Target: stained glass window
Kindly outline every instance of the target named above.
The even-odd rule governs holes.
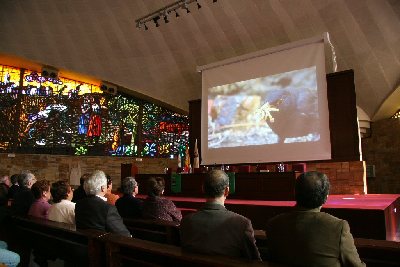
[[[17,142],[13,137],[17,130],[15,122],[15,118],[18,116],[16,106],[18,101],[17,98],[20,81],[20,77],[21,73],[20,69],[12,67],[0,65],[0,119],[1,125],[0,129],[3,129],[2,133],[0,136],[0,150],[8,150],[10,146]]]
[[[22,75],[19,69],[0,65],[1,74],[0,95],[0,119],[5,127],[0,127],[0,152],[16,152],[62,154],[90,155],[133,156],[164,157],[172,157],[185,150],[188,140],[188,121],[187,116],[175,113],[159,106],[128,96],[104,94],[100,89],[101,86],[64,78],[52,79],[42,77],[36,72],[25,70]]]
[[[150,103],[145,103],[143,106],[143,111],[142,126],[143,130],[142,137],[142,143],[143,149],[142,154],[143,156],[158,157],[171,157],[181,152],[181,156],[185,148],[188,138],[188,128],[187,117],[173,112],[166,109]]]

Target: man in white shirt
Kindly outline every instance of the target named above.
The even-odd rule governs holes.
[[[53,197],[54,204],[49,208],[49,214],[48,219],[54,221],[62,222],[71,224],[75,224],[75,203],[71,202],[73,196],[73,192],[68,182],[64,181],[58,181],[53,183],[51,187],[51,193]]]

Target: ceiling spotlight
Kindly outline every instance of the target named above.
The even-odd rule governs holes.
[[[167,23],[169,22],[168,18],[166,14],[165,13],[163,19],[164,17],[164,22]]]
[[[205,0],[175,0],[174,2],[163,7],[154,12],[148,14],[136,20],[135,19],[136,24],[136,28],[141,29],[148,30],[146,23],[154,22],[155,27],[159,27],[161,23],[160,24],[160,20],[164,20],[165,25],[170,22],[172,15],[171,16],[172,12],[175,12],[175,16],[177,19],[181,15],[177,12],[184,12],[181,10],[186,10],[186,13],[190,13],[195,9],[190,10],[188,6],[196,2],[197,9],[202,8],[201,1],[207,1]],[[217,2],[217,0],[212,0],[213,4]],[[169,0],[170,2],[174,0]],[[167,16],[171,15],[170,17]]]
[[[186,3],[184,3],[186,4],[182,7],[187,10],[185,11],[188,13],[190,13],[190,11]]]
[[[156,27],[159,27],[158,19],[159,21],[160,17],[158,16],[157,16],[153,18],[153,22],[154,22]]]

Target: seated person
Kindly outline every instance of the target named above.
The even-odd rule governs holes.
[[[13,199],[17,191],[19,191],[20,188],[18,184],[18,174],[14,174],[10,176],[11,185],[8,192],[8,197],[9,199]]]
[[[95,229],[127,236],[131,236],[131,234],[123,223],[122,219],[115,206],[109,204],[104,196],[107,191],[107,179],[105,173],[99,170],[95,170],[84,182],[84,187],[87,197],[78,201],[75,206],[75,219],[77,228],[86,229]]]
[[[13,252],[7,249],[7,243],[3,241],[0,241],[0,265],[3,264],[9,267],[17,267],[20,262],[20,256],[16,253]]]
[[[2,184],[6,186],[8,190],[10,186],[11,185],[10,180],[8,175],[3,175],[5,176],[1,176],[0,179],[0,184]]]
[[[220,170],[212,170],[207,175],[204,181],[204,191],[206,198],[206,202],[202,209],[194,213],[189,214],[183,218],[180,226],[181,240],[181,245],[184,250],[201,253],[215,255],[223,255],[251,260],[261,260],[259,252],[257,247],[251,222],[248,218],[227,210],[223,205],[229,193],[229,178],[227,174]]]
[[[14,196],[14,198],[11,207],[12,214],[15,215],[22,216],[27,215],[31,205],[34,201],[34,197],[31,191],[31,187],[36,181],[35,175],[32,172],[28,171],[22,171],[20,175],[18,177],[18,183],[20,187],[18,191]]]
[[[6,231],[5,227],[2,227],[2,224],[10,214],[9,215],[8,202],[8,198],[7,194],[8,192],[6,187],[2,186],[0,186],[0,236],[2,235],[3,231],[6,232]]]
[[[54,221],[62,222],[71,224],[75,224],[75,203],[71,202],[73,196],[73,192],[68,182],[60,180],[52,184],[51,189],[51,196],[52,194],[54,204],[49,208],[49,212],[48,219]]]
[[[161,196],[164,192],[165,186],[165,180],[161,177],[152,177],[147,180],[148,197],[144,200],[143,205],[143,218],[148,219],[153,219],[169,221],[180,222],[182,218],[182,214],[176,207],[172,201]]]
[[[84,186],[84,181],[91,175],[88,173],[86,173],[82,175],[80,179],[80,185],[77,189],[73,191],[73,197],[71,201],[75,203],[79,200],[86,197],[86,193],[83,186]]]
[[[268,253],[268,260],[279,262],[284,264],[300,266],[366,266],[359,258],[347,221],[339,219],[326,213],[320,211],[322,205],[326,202],[330,186],[327,176],[319,172],[307,172],[302,174],[296,179],[295,190],[296,205],[294,210],[288,213],[280,214],[273,218],[267,223],[266,230]]]
[[[111,177],[108,175],[106,175],[107,179],[107,193],[105,195],[106,199],[107,197],[107,202],[112,205],[115,205],[116,200],[120,197],[119,196],[115,194],[112,193],[112,189],[113,185]]]
[[[120,215],[124,218],[140,218],[142,215],[142,200],[135,198],[135,195],[138,194],[138,184],[134,177],[127,177],[123,179],[121,186],[123,196],[116,201],[115,205]]]
[[[50,188],[50,182],[45,179],[43,180],[38,181],[34,184],[33,184],[31,189],[34,196],[35,200],[32,204],[29,210],[28,215],[41,218],[48,219],[48,215],[49,209],[51,206],[48,201],[49,201],[51,197]]]

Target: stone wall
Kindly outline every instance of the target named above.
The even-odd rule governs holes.
[[[138,167],[139,173],[159,174],[164,172],[165,166],[176,170],[177,164],[177,159],[159,159],[143,158],[141,162],[133,158],[103,157],[94,157],[53,155],[33,154],[15,154],[15,157],[8,157],[8,154],[0,154],[0,175],[4,174],[9,175],[20,172],[22,170],[30,170],[35,173],[38,179],[47,179],[51,181],[55,181],[61,179],[69,179],[74,168],[80,167],[80,173],[91,172],[96,169],[103,170],[113,178],[114,190],[120,186],[121,170],[121,164],[126,163],[133,163]],[[317,170],[327,174],[331,183],[331,194],[361,194],[366,193],[365,182],[365,167],[364,162],[358,161],[352,162],[307,163],[307,171]]]
[[[306,162],[306,171],[318,171],[324,173],[328,176],[331,186],[330,190],[330,194],[365,194],[370,192],[367,189],[365,167],[365,162],[361,161],[352,161],[348,162]],[[276,170],[275,164],[267,164],[265,169],[272,171]],[[288,163],[287,170],[292,170],[292,165]]]
[[[386,119],[371,123],[371,136],[362,139],[362,145],[363,159],[367,165],[375,165],[375,177],[367,177],[368,189],[368,193],[400,193],[400,119]]]
[[[73,169],[77,170],[78,166],[80,167],[80,172],[81,174],[99,169],[104,171],[112,177],[114,189],[118,188],[120,186],[121,174],[121,164],[126,163],[132,163],[138,166],[139,173],[163,173],[165,167],[170,167],[176,170],[177,164],[177,159],[164,159],[142,158],[142,161],[138,161],[134,158],[114,157],[95,157],[54,155],[34,154],[11,154],[16,156],[10,158],[8,154],[0,153],[0,175],[10,175],[18,173],[22,170],[29,170],[36,174],[38,179],[47,179],[51,181],[55,181],[61,179],[69,179]],[[79,183],[74,183],[71,181],[72,184],[78,184]]]
[[[330,194],[362,194],[369,193],[369,190],[367,193],[367,188],[365,170],[365,162],[361,161],[352,161],[350,162],[340,162],[318,163],[307,163],[307,171],[318,171],[327,174],[331,185]]]

